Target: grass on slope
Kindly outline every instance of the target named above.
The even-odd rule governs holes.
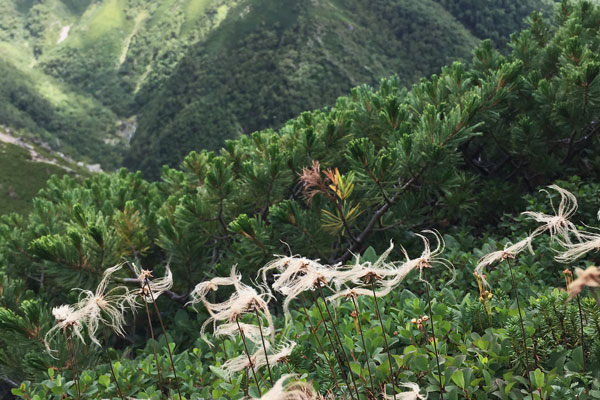
[[[66,170],[58,166],[45,163],[32,162],[29,151],[13,144],[0,142],[0,181],[0,214],[15,212],[22,214],[27,214],[32,206],[32,200],[39,190],[45,186],[47,180],[54,174],[61,176],[68,172]]]
[[[54,148],[77,158],[96,160],[101,153],[104,168],[113,168],[118,161],[120,148],[106,144],[108,141],[117,139],[115,132],[116,119],[115,115],[92,98],[68,90],[69,88],[56,83],[55,79],[44,75],[36,69],[19,68],[0,59],[0,122],[17,130],[22,130],[26,136],[35,136],[47,142]]]
[[[125,20],[123,11],[126,6],[126,1],[122,0],[107,0],[99,6],[87,26],[87,31],[82,35],[87,45],[93,46],[97,40],[108,34],[112,33],[116,30],[122,29],[124,25]]]

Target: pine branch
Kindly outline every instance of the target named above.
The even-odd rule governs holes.
[[[353,253],[358,250],[370,235],[380,218],[384,215],[400,196],[402,194],[415,182],[425,169],[424,167],[417,176],[415,176],[405,183],[393,196],[374,213],[367,225],[360,234],[356,237],[354,242],[345,250],[343,255],[334,262],[336,263],[340,262],[344,263],[352,257]]]

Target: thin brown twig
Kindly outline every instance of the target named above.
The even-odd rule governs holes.
[[[379,320],[386,349],[388,357],[390,373],[390,378],[393,388],[393,396],[394,400],[396,400],[396,386],[397,388],[395,375],[393,372],[393,367],[391,353],[388,343],[384,325],[382,320],[381,315],[379,308],[375,288],[375,284],[372,280],[371,284],[373,295],[376,313],[376,315]]]
[[[175,380],[179,397],[179,400],[183,399],[181,394],[180,387],[173,359],[172,351],[171,350],[169,341],[160,312],[157,305],[150,287],[149,281],[146,277],[145,283],[151,298],[156,313],[158,317],[159,321],[166,343],[169,355],[171,365],[173,369],[174,375]]]
[[[75,357],[76,357],[73,343],[72,338],[67,336],[66,331],[63,332],[67,340],[68,351],[70,360],[71,362],[71,366],[74,377],[77,394],[77,399],[80,400],[81,398],[81,391],[80,386],[79,375],[77,370]]]
[[[325,318],[319,303],[315,297],[313,297],[315,303],[319,312],[325,331],[327,335],[333,351],[334,355],[342,373],[342,378],[343,378],[351,398],[353,399],[354,397],[351,390],[350,385],[344,373],[344,369],[342,365],[342,362],[339,357],[336,351],[336,347],[330,333],[326,323],[325,322]]]
[[[528,351],[526,343],[526,339],[523,320],[517,288],[516,283],[514,277],[512,266],[509,259],[507,257],[507,262],[511,275],[513,289],[516,298],[519,316],[523,342],[523,347],[525,356],[525,360],[526,376],[529,376],[529,368]]]
[[[351,367],[350,362],[346,353],[342,342],[332,315],[328,306],[328,304],[323,292],[322,286],[319,286],[319,291],[323,300],[328,314],[333,328],[333,330],[339,344],[349,370],[349,372],[358,400],[360,397],[354,377]]]
[[[109,353],[107,345],[105,348],[106,355],[109,361],[111,374],[115,382],[117,389],[117,393],[122,400],[125,400],[124,397],[123,393],[121,389],[117,380],[112,361]]]
[[[429,312],[429,318],[432,331],[433,341],[438,373],[440,388],[440,398],[443,400],[443,394],[445,390],[444,383],[443,385],[442,378],[441,369],[439,359],[439,354],[437,348],[437,341],[434,328],[433,316],[432,311],[431,304],[431,300],[429,290],[429,286],[428,282],[425,282],[426,291],[427,295]]]
[[[302,306],[306,317],[309,323],[312,334],[316,341],[319,350],[325,359],[330,369],[334,383],[338,390],[340,390],[339,385],[337,381],[335,372],[330,360],[326,355],[324,351],[321,343],[316,333],[316,329],[313,325],[308,314],[306,306],[302,295],[300,298],[302,302]]]
[[[350,296],[352,300],[357,316],[358,325],[361,338],[363,346],[367,360],[367,365],[372,392],[374,396],[377,392],[375,391],[373,379],[369,361],[369,358],[365,341],[362,328],[360,322],[360,313],[355,296]]]
[[[156,344],[156,341],[153,328],[149,310],[148,306],[146,301],[144,301],[150,332],[153,345],[153,349],[157,371],[159,383],[160,387],[164,386],[161,370],[159,362]]]
[[[265,352],[265,358],[267,369],[268,369],[269,377],[271,384],[271,388],[274,385],[271,370],[268,359],[267,350],[262,330],[262,327],[260,315],[257,308],[255,306],[254,309],[257,319],[261,338],[264,352]]]
[[[259,394],[262,398],[262,395],[258,379],[255,371],[253,362],[248,349],[244,333],[239,323],[238,317],[236,316],[235,320],[242,338],[243,343],[246,355],[247,355],[249,361],[249,365],[252,371]]]

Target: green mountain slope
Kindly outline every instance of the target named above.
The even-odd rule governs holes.
[[[177,164],[190,149],[218,148],[226,139],[267,127],[276,127],[299,112],[332,104],[336,97],[360,83],[376,84],[381,77],[397,74],[403,84],[412,84],[422,76],[433,73],[452,60],[470,58],[470,50],[479,39],[490,37],[497,43],[503,43],[508,33],[520,28],[522,19],[533,9],[550,11],[550,0],[529,0],[515,4],[508,2],[475,2],[464,0],[378,0],[365,3],[357,0],[168,0],[157,2],[141,0],[7,0],[0,3],[0,51],[3,55],[0,70],[5,77],[0,94],[0,123],[29,131],[63,152],[103,163],[104,168],[112,168],[120,164],[131,133],[121,133],[122,121],[138,116],[139,126],[125,161],[128,166],[142,169],[149,176],[157,177],[161,163]]]
[[[104,166],[109,168],[119,165],[121,154],[114,144],[124,141],[117,133],[117,115],[93,98],[64,86],[57,80],[29,67],[19,67],[4,60],[0,60],[0,124],[9,126],[18,131],[20,136],[32,136],[41,139],[60,151],[88,160],[101,161]]]
[[[0,171],[4,171],[0,176],[0,215],[12,212],[23,214],[30,212],[33,206],[32,200],[41,189],[46,186],[46,181],[53,175],[61,176],[68,174],[76,176],[89,177],[92,173],[83,165],[79,165],[71,160],[49,150],[46,145],[38,145],[32,142],[15,138],[10,131],[0,125]]]
[[[91,3],[70,30],[67,38],[40,58],[41,68],[50,75],[59,76],[96,97],[114,110],[122,114],[129,113],[140,88],[146,85],[153,87],[159,85],[186,53],[188,47],[202,38],[223,20],[229,7],[236,4],[238,0],[192,0],[182,1],[170,0],[158,2],[113,0]]]
[[[397,74],[402,84],[409,85],[419,78],[439,71],[439,67],[455,59],[469,58],[471,49],[479,39],[473,33],[477,27],[468,29],[439,3],[433,0],[421,1],[398,0],[390,1],[321,1],[309,2],[261,0],[244,2],[235,8],[221,25],[183,59],[167,83],[148,95],[149,102],[140,113],[140,125],[126,159],[126,165],[141,169],[151,177],[156,177],[162,164],[176,165],[189,150],[202,148],[217,149],[225,140],[266,127],[275,127],[302,111],[332,104],[337,97],[359,83],[376,84],[381,77]],[[546,3],[532,1],[525,7],[515,9],[508,25],[513,30],[515,18],[522,19],[535,5],[544,9]],[[505,31],[503,27],[500,33],[494,32],[498,39]]]
[[[551,9],[549,6],[551,2],[540,2],[505,0],[435,0],[441,5],[459,21],[474,35],[480,38],[490,39],[498,49],[506,49],[507,40],[512,33],[519,31],[522,26],[523,17],[528,15],[534,11],[540,11],[546,14]]]
[[[0,3],[0,52],[3,56],[0,62],[0,122],[15,129],[23,129],[51,144],[54,148],[78,157],[102,163],[105,168],[113,168],[119,165],[126,140],[120,131],[123,120],[132,115],[136,95],[141,87],[151,88],[160,84],[185,54],[187,46],[199,40],[225,17],[227,9],[235,0],[200,0],[152,2],[114,0],[92,1],[61,0],[29,1],[11,0]]]

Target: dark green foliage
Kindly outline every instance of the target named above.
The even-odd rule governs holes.
[[[557,342],[543,333],[550,329],[561,329],[559,322],[546,323],[541,315],[550,307],[547,302],[554,302],[563,310],[577,309],[576,303],[564,303],[564,292],[535,286],[538,298],[527,302],[525,311],[529,318],[528,326],[531,378],[523,377],[523,358],[515,305],[505,299],[495,302],[490,316],[494,322],[482,332],[475,332],[466,314],[474,301],[467,293],[471,289],[460,283],[456,287],[439,289],[433,303],[433,317],[440,340],[440,350],[445,360],[446,397],[459,398],[466,392],[470,398],[485,398],[485,394],[495,393],[495,398],[522,398],[541,389],[547,399],[557,396],[582,396],[585,390],[597,391],[599,387],[593,371],[597,371],[597,359],[588,356],[588,371],[582,369],[582,356],[577,330],[567,329]],[[427,314],[427,305],[416,277],[410,277],[404,285],[414,290],[398,288],[391,296],[379,299],[394,356],[394,368],[398,370],[400,381],[417,383],[434,398],[439,398],[433,374],[435,360],[428,326],[410,322]],[[185,395],[241,398],[245,386],[243,373],[236,375],[231,383],[222,378],[222,362],[240,354],[243,348],[240,338],[228,339],[212,348],[199,339],[188,351],[177,350],[176,365]],[[386,357],[382,352],[382,338],[379,324],[375,319],[372,299],[359,297],[360,321],[366,340],[366,350],[358,339],[355,320],[349,300],[341,299],[332,304],[336,311],[336,323],[347,353],[353,354],[352,370],[365,379],[358,381],[359,391],[366,396],[369,386],[366,379],[366,355],[370,356],[376,383],[381,385],[387,377]],[[345,391],[337,389],[324,359],[320,352],[301,350],[318,348],[314,336],[307,329],[308,324],[299,301],[292,306],[293,318],[282,335],[293,337],[298,346],[286,360],[273,366],[274,379],[290,371],[303,375],[322,392],[330,389],[339,399]],[[143,396],[159,392],[151,347],[145,347],[134,360],[124,358],[115,363],[121,388],[130,396]],[[104,364],[80,374],[87,385],[85,397],[116,396],[114,381],[109,376],[108,365]],[[38,384],[26,382],[12,392],[23,398],[27,395],[58,396],[63,393],[74,393],[69,370],[62,370],[64,384],[54,392],[52,382],[57,380],[55,371]],[[582,298],[591,353],[597,351],[596,328],[593,321],[599,307],[591,298]],[[316,305],[306,310],[314,326],[319,326],[317,335],[324,344],[327,340]],[[163,339],[158,341],[162,349],[159,360],[163,371],[168,370],[168,357]],[[455,247],[449,254],[453,257],[465,257],[475,262],[471,253]],[[337,382],[341,381],[341,369],[335,367]],[[326,345],[326,355],[333,360],[332,350]],[[269,384],[263,383],[263,393]],[[502,281],[509,283],[505,276]]]
[[[31,217],[28,221],[15,215],[2,216],[5,224],[0,230],[4,243],[12,248],[13,252],[4,254],[1,263],[18,276],[29,274],[36,281],[59,297],[66,295],[65,288],[88,286],[98,282],[105,269],[118,263],[125,257],[129,259],[151,255],[150,244],[156,228],[155,211],[157,207],[156,189],[141,179],[140,174],[130,174],[123,170],[115,176],[100,175],[87,179],[82,185],[68,175],[62,178],[53,177],[34,201]],[[13,229],[29,223],[31,227],[38,226],[33,232]],[[44,267],[40,270],[41,265],[49,266],[48,270]],[[70,220],[66,223],[65,217]]]
[[[541,29],[542,20],[513,40],[514,54],[504,58],[485,41],[476,51],[471,70],[456,62],[441,73],[404,91],[398,78],[383,79],[377,92],[366,85],[353,89],[350,97],[339,98],[334,109],[306,112],[277,131],[261,131],[227,143],[218,155],[206,151],[188,154],[180,171],[163,168],[163,182],[148,184],[138,175],[104,175],[77,185],[73,180],[56,181],[36,200],[32,216],[6,231],[35,262],[9,251],[4,256],[8,268],[34,270],[40,264],[48,265],[65,283],[96,282],[100,271],[124,257],[139,257],[145,264],[170,260],[175,276],[183,276],[176,291],[185,293],[190,284],[216,271],[225,271],[238,260],[244,258],[243,271],[255,271],[274,253],[293,252],[330,261],[344,261],[374,242],[378,251],[392,238],[401,239],[412,230],[436,225],[441,227],[468,222],[476,231],[504,211],[522,210],[519,202],[520,192],[571,173],[593,178],[597,159],[595,148],[597,128],[594,119],[599,107],[595,90],[588,89],[588,105],[566,111],[571,101],[582,99],[582,82],[594,89],[597,78],[591,75],[598,56],[591,49],[598,47],[597,27],[579,40],[574,50],[571,39],[580,29],[581,13],[575,10],[555,36],[539,44],[530,33]],[[313,160],[319,160],[321,173],[312,174],[327,183],[309,201],[299,174],[309,174]],[[586,54],[577,64],[567,55],[570,50]],[[78,221],[73,213],[79,203],[84,216]],[[102,252],[98,231],[111,250]],[[549,58],[559,61],[559,67],[547,67]],[[552,96],[539,96],[542,85]]]
[[[160,164],[176,165],[189,150],[202,148],[216,151],[227,139],[268,127],[278,127],[286,120],[303,111],[331,104],[339,96],[357,83],[377,84],[380,78],[394,74],[399,75],[400,85],[410,85],[421,77],[438,72],[440,67],[457,59],[465,59],[478,38],[492,37],[496,45],[505,45],[508,35],[521,27],[523,19],[534,10],[550,11],[550,4],[542,1],[521,2],[517,5],[471,3],[467,6],[476,14],[472,18],[461,18],[458,11],[468,7],[458,2],[440,5],[433,1],[357,1],[306,3],[267,0],[251,5],[242,3],[222,25],[203,42],[193,47],[164,86],[137,97],[148,102],[141,113],[140,126],[125,161],[127,166],[141,169],[150,178],[157,178]],[[176,147],[172,146],[173,140],[182,144]],[[485,29],[481,28],[481,19],[485,20]]]
[[[54,111],[50,103],[44,99],[40,97],[33,87],[32,83],[15,68],[3,59],[0,62],[0,97],[2,100],[0,103],[0,118],[4,123],[17,129],[25,129],[31,132],[38,133],[41,131],[41,127],[47,126],[53,118]]]
[[[440,4],[478,38],[491,40],[497,48],[504,49],[510,35],[520,29],[523,19],[534,11],[541,12],[547,17],[551,15],[551,7],[552,1],[540,0],[516,2],[509,0],[435,0]]]

